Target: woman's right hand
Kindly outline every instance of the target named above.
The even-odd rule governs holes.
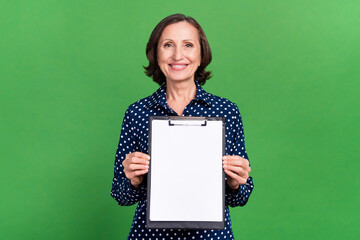
[[[125,159],[123,162],[124,172],[126,176],[130,181],[132,186],[135,188],[139,187],[139,186],[142,182],[145,174],[148,173],[150,156],[147,154],[139,152],[133,152],[128,154],[127,154]]]

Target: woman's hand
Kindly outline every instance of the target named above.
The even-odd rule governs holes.
[[[142,182],[145,174],[148,172],[150,156],[147,154],[139,152],[134,152],[127,154],[125,160],[123,161],[124,171],[124,172],[126,176],[130,181],[132,186],[135,188],[139,187],[139,186]]]
[[[237,155],[232,156],[226,155],[227,156],[223,156],[223,165],[224,171],[227,175],[227,183],[230,188],[234,190],[238,190],[239,186],[246,183],[249,176],[249,172],[251,171],[248,160]]]

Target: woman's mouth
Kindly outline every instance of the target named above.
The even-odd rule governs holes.
[[[169,64],[169,66],[170,66],[172,70],[179,71],[183,70],[189,65],[187,64]]]

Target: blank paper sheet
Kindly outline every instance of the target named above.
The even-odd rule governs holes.
[[[219,222],[223,221],[223,171],[222,166],[223,144],[223,121],[207,121],[206,126],[196,125],[180,125],[170,126],[168,121],[154,119],[151,124],[151,151],[150,170],[151,172],[150,213],[149,217],[150,221],[208,221]]]

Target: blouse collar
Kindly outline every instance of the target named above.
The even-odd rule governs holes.
[[[168,108],[167,102],[166,99],[166,83],[164,83],[160,88],[149,97],[146,105],[145,106],[146,108],[150,108],[156,105],[160,105],[166,108]],[[194,80],[197,88],[196,95],[194,99],[194,100],[204,104],[204,105],[209,106],[211,107],[211,103],[209,98],[209,94],[201,87],[197,80]]]

